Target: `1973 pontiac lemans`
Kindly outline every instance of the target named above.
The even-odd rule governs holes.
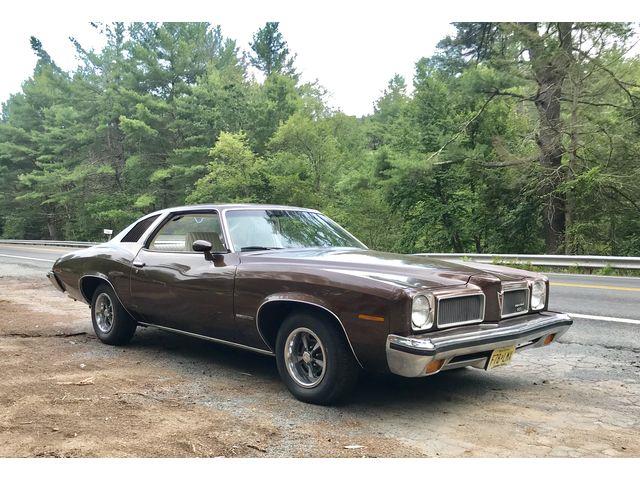
[[[408,377],[419,377],[466,366],[489,369],[509,363],[514,353],[526,348],[545,346],[558,339],[573,323],[567,315],[548,311],[549,281],[543,276],[500,266],[450,263],[419,256],[386,253],[370,250],[350,233],[316,210],[284,206],[227,204],[175,207],[147,214],[106,243],[65,255],[56,261],[48,275],[53,285],[73,298],[89,303],[96,336],[105,344],[120,345],[129,341],[138,326],[150,326],[275,356],[280,376],[293,395],[304,402],[327,404],[340,400],[355,384],[360,369],[393,373]]]

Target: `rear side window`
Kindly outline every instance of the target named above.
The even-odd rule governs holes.
[[[160,215],[154,215],[140,221],[122,238],[121,242],[137,242],[140,238]]]

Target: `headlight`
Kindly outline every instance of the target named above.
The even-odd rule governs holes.
[[[546,286],[545,282],[541,280],[536,280],[538,281],[533,282],[531,289],[531,310],[540,310],[544,307],[546,300]]]
[[[411,321],[413,330],[422,330],[430,328],[433,324],[433,311],[431,303],[427,297],[422,295],[419,295],[413,298]]]

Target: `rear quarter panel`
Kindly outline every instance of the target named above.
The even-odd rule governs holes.
[[[67,292],[72,298],[90,303],[91,299],[85,299],[80,289],[80,280],[86,276],[94,276],[106,279],[112,285],[121,301],[126,307],[130,301],[130,278],[131,262],[136,254],[132,250],[118,244],[106,243],[89,248],[72,252],[58,259],[54,265],[53,270],[57,277],[62,281]]]

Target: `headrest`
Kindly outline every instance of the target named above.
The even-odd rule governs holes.
[[[185,251],[192,251],[192,247],[193,243],[197,240],[204,240],[210,242],[212,245],[212,252],[221,252],[225,250],[219,234],[214,232],[189,232],[186,237],[185,242]]]

